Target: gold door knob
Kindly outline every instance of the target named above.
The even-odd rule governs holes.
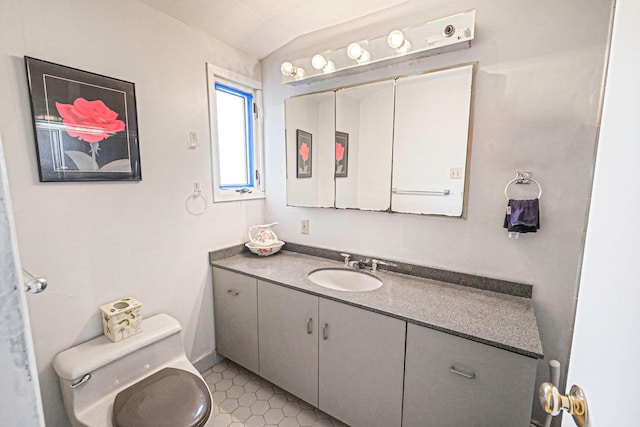
[[[590,422],[588,412],[588,406],[584,392],[578,385],[573,385],[570,390],[569,394],[565,395],[560,394],[557,388],[552,383],[542,383],[539,389],[539,397],[541,405],[545,411],[553,416],[558,415],[563,409],[573,416],[574,421],[578,427],[590,427]]]

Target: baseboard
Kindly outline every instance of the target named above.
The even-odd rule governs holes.
[[[193,364],[198,371],[202,373],[212,368],[216,364],[221,361],[225,359],[224,357],[218,354],[214,350],[214,352],[208,354],[204,356],[198,360],[193,362]]]

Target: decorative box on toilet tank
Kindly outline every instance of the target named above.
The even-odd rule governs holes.
[[[142,331],[142,303],[131,297],[127,297],[101,306],[103,329],[104,333],[112,342],[118,342],[130,336]]]

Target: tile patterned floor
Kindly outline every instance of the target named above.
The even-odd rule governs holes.
[[[297,427],[301,426],[324,427],[348,427],[347,425],[333,418],[314,407],[263,379],[257,375],[227,360],[223,360],[203,374],[210,388],[214,405],[214,427]]]

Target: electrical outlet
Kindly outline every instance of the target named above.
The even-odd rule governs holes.
[[[309,234],[309,220],[307,219],[301,219],[300,224],[300,233],[303,234]]]
[[[461,167],[451,167],[450,170],[449,178],[452,179],[462,179],[463,175],[463,168]]]

